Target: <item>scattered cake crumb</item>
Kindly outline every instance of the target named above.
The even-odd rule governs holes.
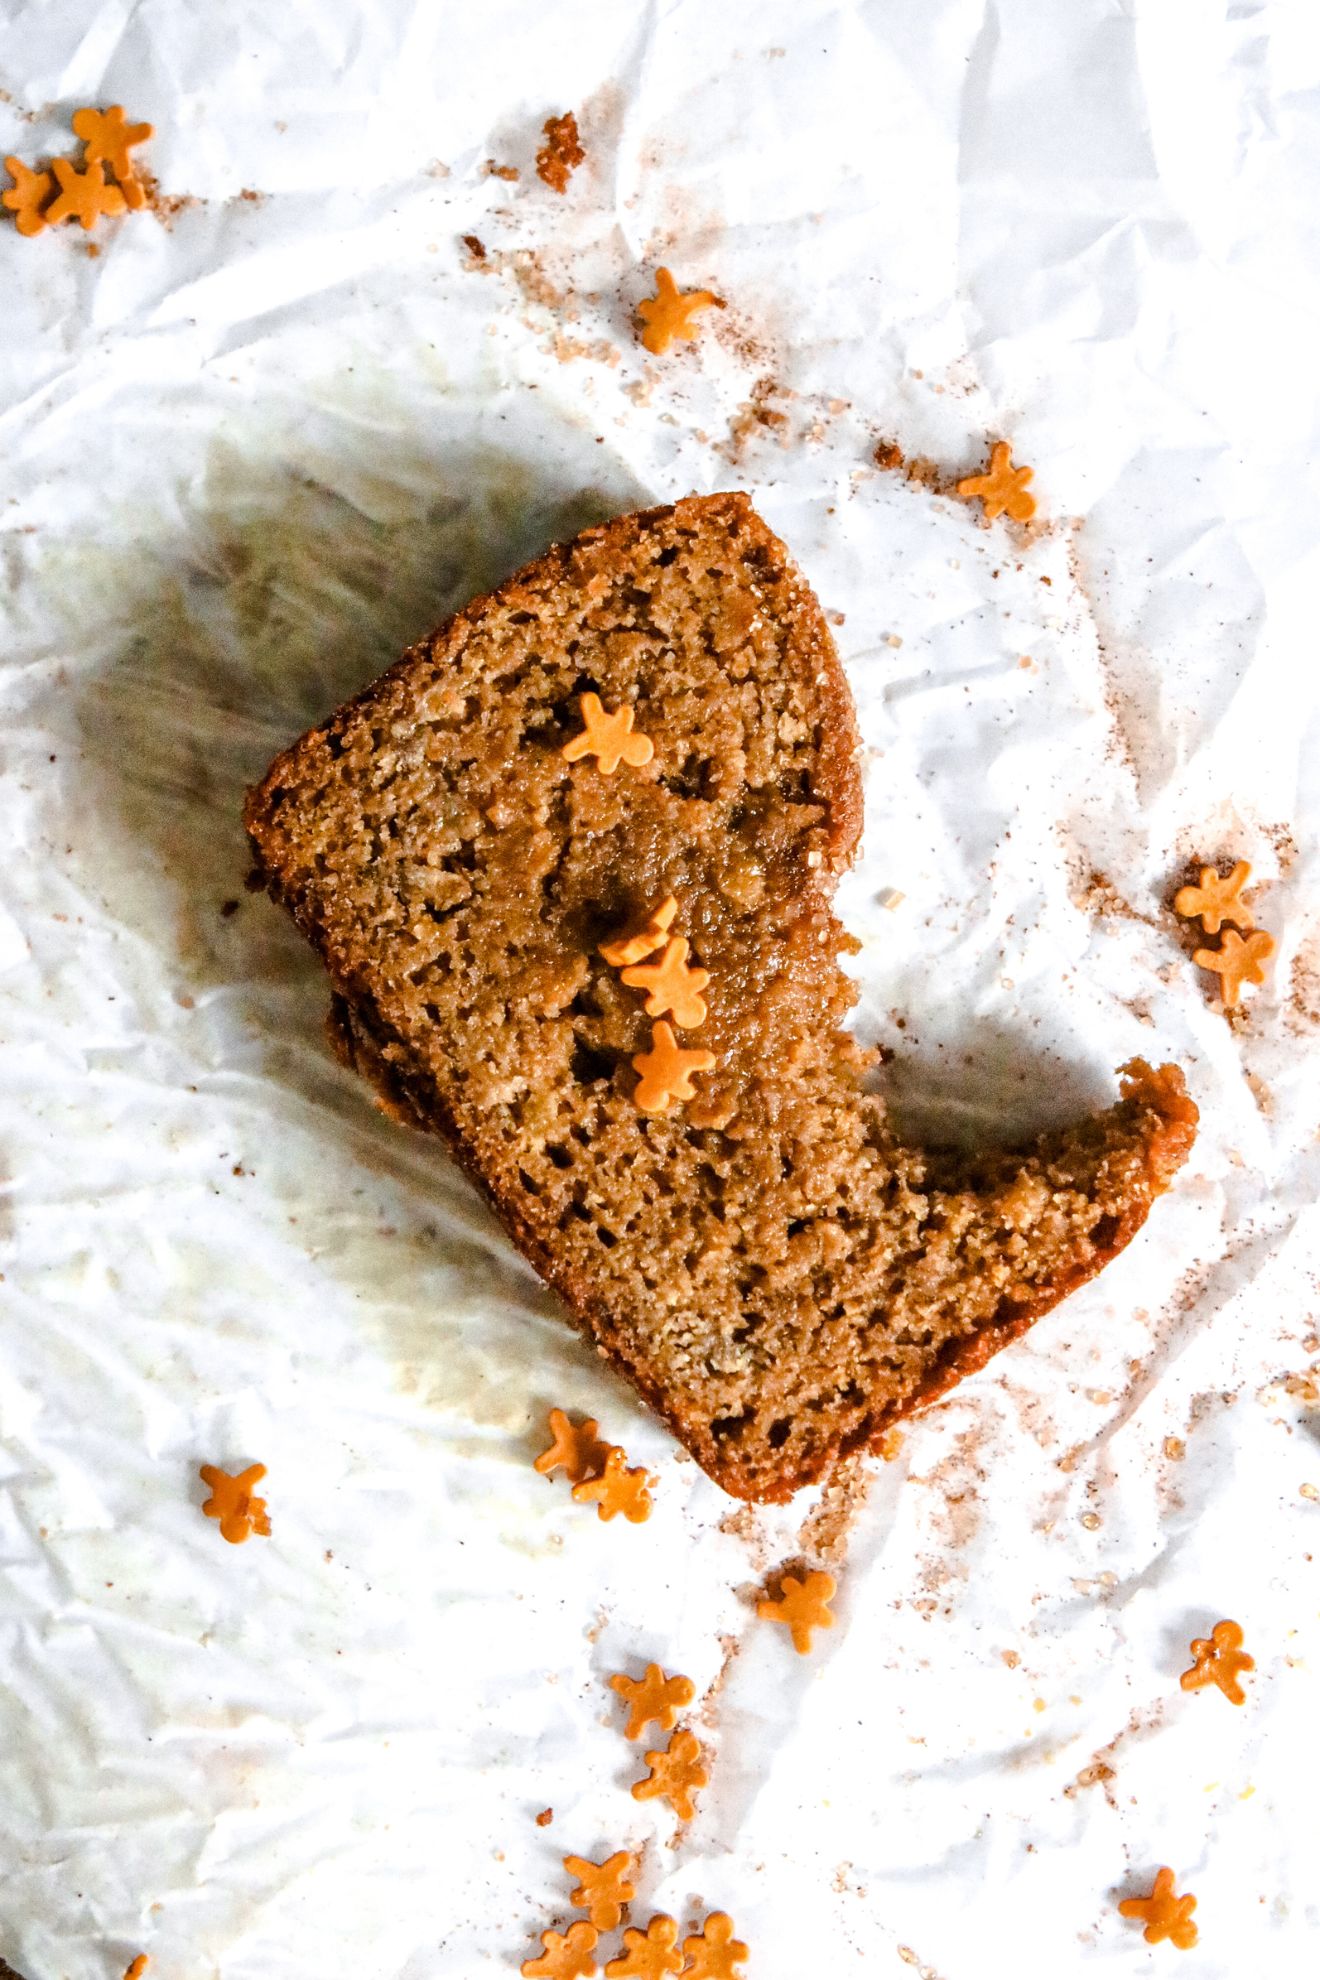
[[[562,194],[566,191],[569,178],[585,158],[586,152],[581,143],[575,114],[570,111],[558,116],[549,117],[543,127],[546,142],[536,153],[536,169],[538,177],[555,192]]]

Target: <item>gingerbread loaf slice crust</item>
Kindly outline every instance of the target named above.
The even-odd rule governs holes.
[[[707,1471],[736,1496],[780,1501],[984,1361],[1123,1248],[1187,1156],[1197,1117],[1177,1069],[1132,1065],[1116,1105],[1015,1154],[961,1159],[902,1146],[861,1077],[869,1062],[841,1028],[855,993],[837,958],[851,946],[829,903],[859,836],[862,810],[852,701],[817,600],[744,495],[726,493],[624,517],[550,551],[412,649],[387,674],[280,756],[247,801],[246,821],[262,877],[319,951],[333,983],[332,1036],[401,1119],[440,1133],[488,1192],[512,1238]],[[598,952],[674,896],[674,927],[709,976],[706,1018],[680,1038],[715,1055],[691,1100],[663,1115],[640,1112],[632,1059],[652,1044],[642,998]],[[596,759],[565,760],[587,692],[613,711],[627,704],[655,754],[606,776]]]

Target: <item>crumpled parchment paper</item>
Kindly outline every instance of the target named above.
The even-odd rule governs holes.
[[[646,1844],[636,1915],[729,1910],[752,1949],[749,1976],[1140,1972],[1164,1959],[1114,1909],[1167,1862],[1200,1903],[1186,1980],[1301,1979],[1315,1968],[1320,967],[1316,874],[1320,17],[1306,7],[1002,0],[435,6],[5,3],[0,54],[3,151],[67,152],[72,109],[115,100],[156,124],[157,209],[83,234],[0,231],[4,758],[0,931],[0,1952],[29,1980],[113,1980],[144,1950],[153,1980],[449,1980],[511,1970],[569,1909],[561,1856]],[[749,487],[834,614],[869,753],[865,856],[839,897],[860,938],[858,1031],[892,1050],[888,1091],[914,1133],[1005,1137],[1103,1101],[1132,1053],[1181,1062],[1204,1115],[1191,1165],[1122,1259],[848,1483],[776,1513],[740,1512],[695,1470],[572,1334],[440,1150],[384,1121],[325,1047],[321,972],[275,909],[245,892],[240,793],[277,749],[449,610],[555,538],[625,506],[723,486]],[[713,1779],[687,1831],[626,1792],[642,1769],[604,1680],[651,1657],[694,1678]],[[1250,858],[1276,966],[1230,1027],[1165,905],[1187,860]],[[586,1409],[659,1478],[651,1523],[604,1526],[530,1468],[550,1404]],[[839,1625],[806,1660],[752,1610],[766,1573],[802,1553],[835,1568]],[[1025,536],[938,492],[1003,433],[1036,472],[1042,527]],[[648,360],[631,314],[660,263],[726,299],[694,345]],[[267,1463],[273,1537],[231,1549],[201,1515],[197,1463]],[[1246,1708],[1178,1690],[1188,1640],[1235,1616],[1257,1661]],[[560,199],[532,174],[542,120],[573,107],[590,155]],[[935,485],[874,461],[880,440],[931,466]]]

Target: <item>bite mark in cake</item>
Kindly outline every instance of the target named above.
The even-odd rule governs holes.
[[[863,1076],[876,1060],[842,1029],[857,990],[838,960],[854,944],[831,911],[832,890],[855,852],[863,819],[857,732],[848,687],[818,602],[745,496],[728,493],[620,518],[548,553],[419,644],[380,680],[282,755],[249,798],[246,817],[262,877],[320,951],[333,983],[333,1041],[399,1119],[442,1133],[488,1191],[515,1242],[565,1298],[574,1318],[720,1484],[742,1498],[781,1501],[979,1367],[1126,1246],[1188,1155],[1198,1117],[1177,1069],[1131,1062],[1114,1105],[1016,1150],[926,1151],[903,1143]],[[711,986],[696,1060],[599,952],[645,931],[671,900]],[[647,760],[616,776],[564,757],[564,735],[588,734],[589,695],[652,745]]]

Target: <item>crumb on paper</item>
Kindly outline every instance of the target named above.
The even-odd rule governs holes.
[[[571,110],[560,115],[548,118],[543,127],[546,143],[536,152],[536,171],[539,178],[556,193],[565,194],[570,176],[585,159],[586,153],[581,143],[576,117]]]
[[[180,193],[171,194],[163,192],[155,175],[145,168],[140,168],[137,175],[144,191],[146,207],[167,231],[171,230],[176,219],[189,210],[202,206],[204,202],[196,195]]]
[[[740,463],[752,438],[762,433],[774,434],[780,447],[790,444],[789,417],[780,402],[792,396],[773,376],[764,376],[755,381],[748,396],[730,418],[727,437],[718,450],[731,464]]]
[[[587,339],[573,337],[561,332],[555,334],[544,348],[562,364],[584,359],[600,363],[612,368],[617,367],[621,361],[622,354],[619,347],[605,338]]]

